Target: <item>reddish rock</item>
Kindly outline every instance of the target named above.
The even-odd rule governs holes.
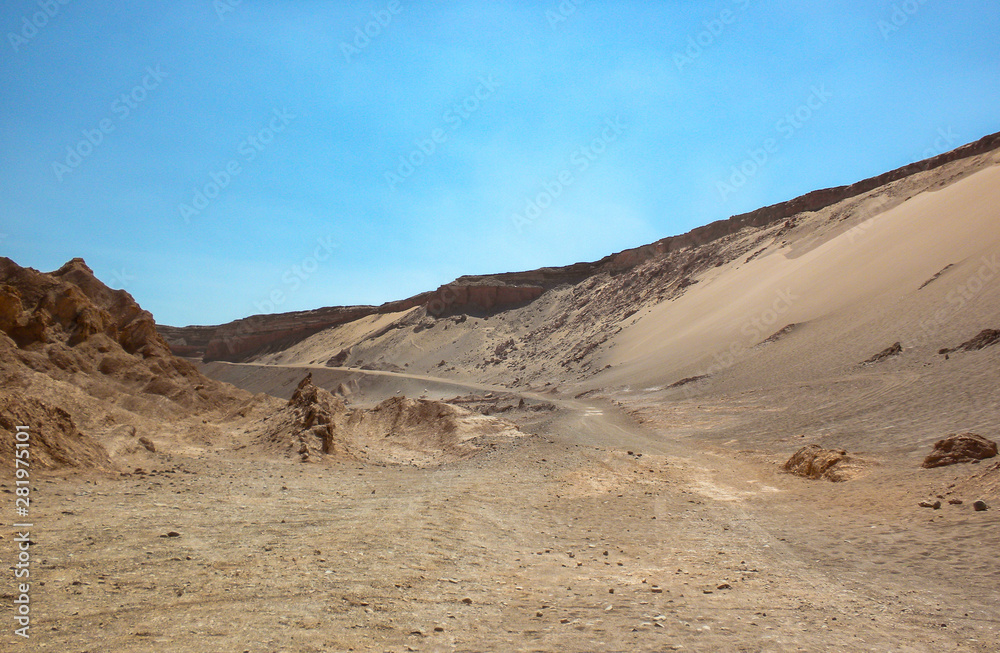
[[[206,361],[219,360],[233,362],[245,361],[257,355],[283,349],[327,328],[351,322],[375,314],[402,312],[423,305],[431,316],[437,317],[464,312],[493,312],[526,304],[540,296],[544,291],[543,287],[478,284],[466,285],[456,283],[443,286],[436,291],[419,295],[405,300],[374,306],[330,307],[315,310],[255,316],[214,327],[199,326],[183,327],[157,326],[158,330],[176,356],[201,358]]]
[[[935,443],[933,452],[927,456],[922,464],[923,468],[931,468],[986,459],[995,457],[999,451],[996,443],[972,432],[952,435]]]
[[[822,449],[819,445],[813,444],[804,447],[798,451],[784,464],[783,469],[793,474],[812,479],[824,479],[837,482],[847,479],[837,468],[848,459],[847,451],[841,450],[830,450]]]

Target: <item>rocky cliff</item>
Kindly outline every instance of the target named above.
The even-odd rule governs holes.
[[[494,282],[474,281],[470,283],[457,282],[410,298],[377,306],[330,307],[313,310],[254,316],[217,326],[174,327],[161,325],[157,327],[175,355],[212,361],[217,360],[236,362],[244,361],[254,356],[283,349],[324,329],[378,314],[398,313],[422,306],[430,316],[439,317],[463,312],[480,314],[494,312],[523,305],[534,300],[544,292],[544,288],[536,285],[510,284],[502,281]]]
[[[433,318],[463,313],[490,314],[531,303],[549,289],[568,284],[574,285],[602,273],[617,274],[630,271],[656,258],[719,241],[747,227],[764,227],[785,221],[802,212],[816,211],[890,183],[937,168],[950,162],[989,152],[1000,147],[1000,132],[943,154],[849,185],[814,191],[794,199],[714,222],[683,234],[662,239],[654,243],[616,253],[595,262],[584,262],[562,267],[548,267],[529,271],[488,275],[464,276],[434,291],[379,306],[332,307],[309,311],[254,316],[219,326],[157,327],[175,354],[204,360],[245,361],[257,355],[283,349],[324,329],[375,314],[393,313],[421,306]]]
[[[76,466],[109,470],[116,466],[98,435],[106,436],[117,429],[127,436],[108,436],[103,443],[115,442],[125,451],[139,446],[134,424],[144,425],[149,418],[177,421],[228,407],[233,401],[245,399],[243,392],[202,376],[190,362],[175,357],[157,331],[152,314],[142,309],[126,291],[111,289],[98,280],[82,259],[73,259],[51,274],[23,267],[6,258],[0,258],[0,417],[0,467],[12,464],[14,426],[28,426],[32,435],[32,464],[45,468]]]

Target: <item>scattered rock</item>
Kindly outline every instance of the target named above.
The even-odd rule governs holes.
[[[948,500],[949,505],[961,505],[963,504],[963,500],[955,498]]]
[[[143,436],[138,438],[138,442],[148,451],[154,454],[156,450],[154,443],[147,437]]]
[[[775,342],[795,330],[801,325],[797,323],[790,323],[761,342],[758,346]]]
[[[925,468],[932,468],[960,463],[971,462],[995,457],[998,452],[997,444],[977,434],[971,433],[960,433],[951,435],[935,443],[933,452],[926,457],[922,465]]]
[[[992,329],[985,329],[971,339],[962,343],[956,347],[952,348],[947,348],[939,350],[939,354],[948,354],[959,350],[966,351],[977,351],[1000,342],[1000,330]]]
[[[989,510],[989,506],[985,503],[987,502],[980,500],[978,500],[973,503],[973,507],[975,511],[985,511]]]
[[[918,505],[925,508],[932,508],[936,510],[940,509],[942,504],[939,500],[933,502],[925,500],[926,501],[921,501]]]
[[[710,375],[697,375],[695,376],[687,377],[673,383],[666,387],[670,388],[674,388],[683,386],[691,383],[695,383],[703,380],[708,378]]]
[[[863,362],[862,365],[873,365],[892,357],[896,356],[902,353],[902,347],[900,342],[893,343],[894,344]]]
[[[722,583],[715,589],[722,590],[728,590],[732,589],[732,586],[728,583]]]
[[[949,264],[940,271],[923,283],[917,290],[922,290],[922,289],[938,279],[944,272],[951,268],[955,264]]]

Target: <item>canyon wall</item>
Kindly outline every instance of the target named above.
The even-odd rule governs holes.
[[[943,154],[849,185],[814,191],[796,198],[702,226],[680,235],[665,238],[651,244],[622,251],[597,261],[511,273],[465,276],[436,290],[380,306],[333,307],[279,314],[253,316],[218,326],[157,327],[175,355],[187,357],[235,362],[246,361],[255,355],[281,350],[324,329],[372,315],[399,312],[423,306],[430,316],[437,317],[460,313],[490,314],[530,303],[547,290],[565,284],[576,284],[596,274],[625,272],[655,257],[691,247],[698,247],[735,233],[746,227],[760,227],[788,219],[802,212],[815,211],[909,176],[931,170],[953,161],[989,152],[1000,147],[1000,132]]]

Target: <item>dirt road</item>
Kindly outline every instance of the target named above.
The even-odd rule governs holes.
[[[35,539],[39,582],[30,650],[43,651],[740,651],[995,651],[999,640],[995,561],[982,558],[996,536],[996,520],[972,523],[969,512],[944,514],[928,525],[866,509],[854,494],[830,502],[831,487],[779,474],[767,460],[699,446],[693,438],[669,437],[636,423],[611,402],[526,393],[560,408],[532,426],[538,436],[436,469],[245,459],[221,446],[192,455],[161,453],[155,469],[122,479],[50,478],[39,484]],[[481,392],[507,389],[397,373],[351,370],[399,383]],[[979,554],[942,560],[923,547],[953,540],[957,531]],[[302,371],[272,368],[234,369],[233,373],[302,375]],[[8,651],[17,643],[8,627],[2,638]]]

